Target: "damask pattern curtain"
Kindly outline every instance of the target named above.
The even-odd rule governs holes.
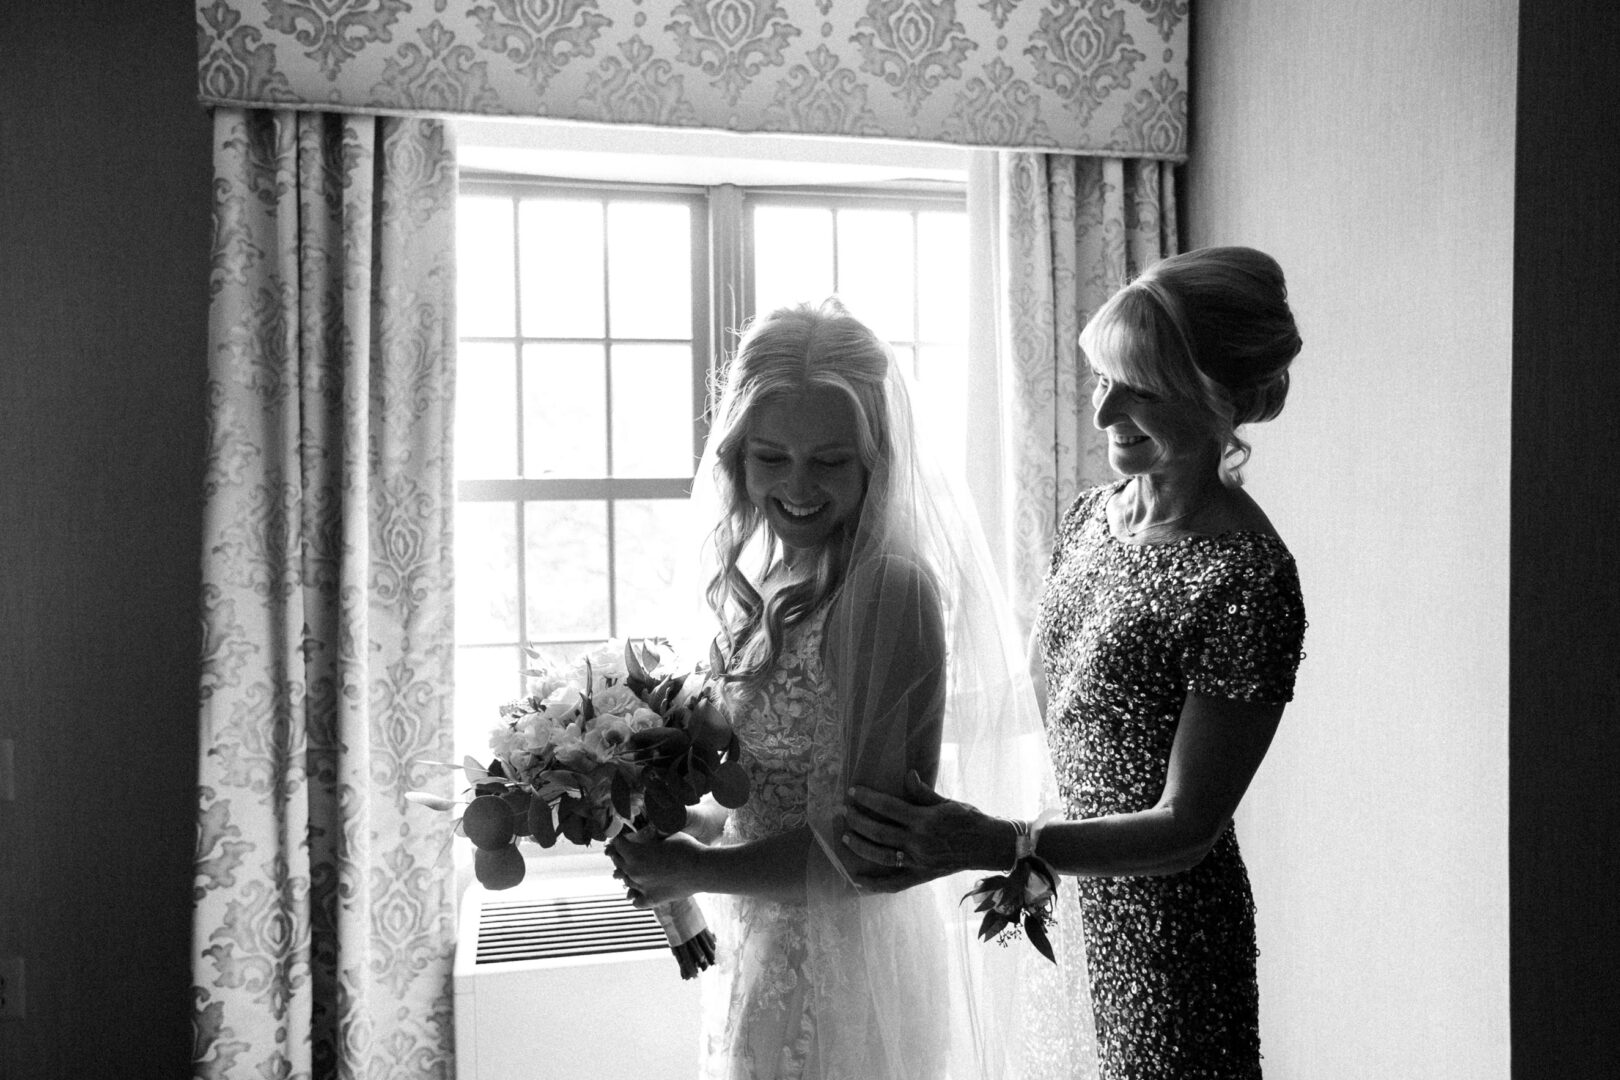
[[[589,122],[929,141],[991,148],[1048,149],[1102,155],[1185,159],[1190,0],[502,0],[449,4],[442,0],[196,0],[200,99],[209,104],[316,108],[355,112],[469,114]]]
[[[449,757],[452,625],[453,222],[456,173],[442,124],[433,121],[221,109],[215,112],[215,244],[212,258],[209,381],[211,436],[206,482],[199,823],[193,959],[197,1077],[450,1077],[453,890],[440,858],[449,840],[447,815],[413,812],[403,793],[428,782],[417,760]]]
[[[1093,425],[1085,362],[1076,343],[1086,319],[1115,291],[1151,263],[1178,250],[1174,173],[1170,163],[1149,160],[1024,153],[1000,154],[997,200],[999,227],[996,324],[1003,385],[1003,551],[1013,612],[1026,630],[1032,625],[1058,519],[1079,492],[1111,478],[1104,441]]]

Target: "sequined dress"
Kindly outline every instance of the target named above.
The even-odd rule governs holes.
[[[1161,793],[1181,707],[1189,690],[1213,697],[1275,703],[1291,700],[1306,621],[1295,563],[1283,543],[1272,535],[1244,531],[1152,544],[1126,544],[1112,537],[1104,508],[1124,480],[1084,492],[1073,503],[1058,529],[1038,625],[1048,687],[1047,731],[1067,815],[1077,819],[1153,807]],[[1254,905],[1234,830],[1229,825],[1205,859],[1187,871],[1169,875],[1078,879],[1104,1080],[1191,1080],[1260,1077]]]
[[[702,1076],[708,1080],[788,1080],[821,1075],[816,1056],[816,1018],[809,1004],[806,908],[753,897],[705,896],[718,941],[718,969],[704,974]],[[737,728],[752,786],[749,801],[729,815],[722,842],[736,843],[765,838],[805,824],[811,783],[831,784],[829,755],[813,752],[837,739],[836,697],[823,669],[820,652],[827,607],[787,632],[782,653],[765,687],[740,705]]]

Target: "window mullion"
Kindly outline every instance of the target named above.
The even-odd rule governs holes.
[[[733,341],[733,335],[752,316],[753,300],[749,286],[750,253],[746,250],[743,190],[736,185],[722,184],[709,189],[709,208],[710,222],[708,246],[710,251],[709,275],[712,285],[712,296],[710,325],[714,366],[718,368]]]
[[[614,269],[611,256],[612,202],[608,199],[603,205],[602,255],[603,275],[602,279],[604,324],[603,328],[604,426],[606,474],[610,479],[615,475],[613,438],[614,424],[613,367],[613,319],[611,282]],[[609,496],[603,500],[607,549],[606,558],[607,613],[609,637],[617,636],[616,547],[614,500]]]
[[[515,195],[512,199],[513,255],[513,307],[515,395],[514,406],[517,416],[514,469],[518,476],[524,475],[525,453],[524,366],[523,323],[521,199]],[[511,504],[515,519],[515,555],[518,645],[525,646],[529,640],[527,592],[526,517],[523,500],[519,499]]]

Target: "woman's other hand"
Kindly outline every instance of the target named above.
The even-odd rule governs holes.
[[[698,875],[699,863],[706,846],[686,833],[677,833],[661,839],[622,833],[607,845],[607,853],[615,868],[614,876],[625,884],[631,904],[638,908],[648,908],[687,897],[700,890]]]
[[[895,892],[964,870],[1010,864],[1017,843],[1013,823],[988,816],[969,804],[943,798],[913,771],[907,774],[903,800],[862,786],[851,789],[843,844],[856,854],[881,868],[852,874],[858,886],[878,892]]]

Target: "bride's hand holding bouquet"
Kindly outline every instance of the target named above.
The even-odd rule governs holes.
[[[669,644],[661,639],[632,639],[621,646],[612,642],[560,674],[543,668],[524,671],[532,681],[530,695],[501,707],[501,721],[490,738],[494,757],[486,767],[470,757],[463,765],[471,787],[456,829],[475,844],[474,871],[481,885],[498,891],[521,883],[527,867],[517,843],[526,839],[548,849],[560,838],[583,847],[631,832],[644,841],[675,836],[688,826],[688,809],[710,794],[721,806],[738,807],[748,798],[749,780],[740,763],[740,745],[717,701],[715,685],[702,665],[678,671]],[[690,894],[650,904],[666,932],[684,978],[691,978],[714,961],[714,940]],[[463,803],[413,791],[412,800],[443,810],[453,810]]]

